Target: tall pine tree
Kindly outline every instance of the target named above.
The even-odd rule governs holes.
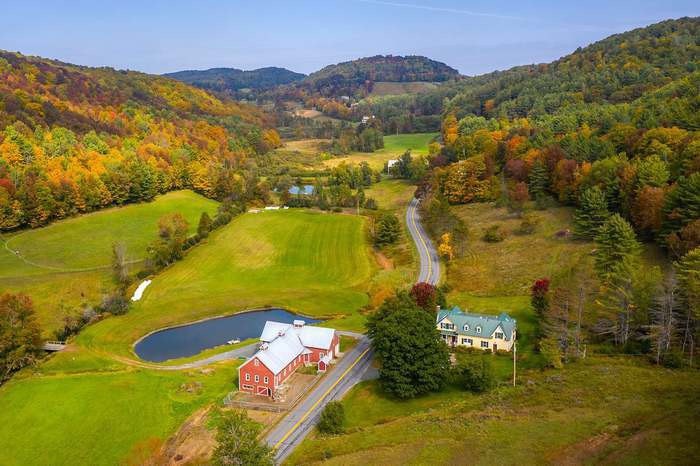
[[[598,185],[585,190],[580,196],[579,201],[579,206],[576,210],[574,218],[574,232],[576,237],[584,239],[594,239],[598,230],[608,218],[610,214],[607,207],[607,203],[605,195]]]

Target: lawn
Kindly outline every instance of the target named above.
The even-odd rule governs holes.
[[[405,151],[410,149],[413,155],[426,155],[428,152],[428,144],[436,137],[438,133],[416,133],[412,134],[404,134],[384,136],[384,148],[378,150],[372,153],[355,152],[345,155],[332,158],[324,161],[324,164],[328,167],[334,167],[341,163],[358,164],[364,161],[368,162],[371,167],[376,170],[382,170],[386,162],[391,159],[395,159],[401,156]]]
[[[696,372],[662,370],[647,364],[620,358],[583,361],[569,366],[563,371],[532,371],[521,377],[519,387],[505,386],[485,395],[474,395],[451,388],[440,393],[405,402],[387,398],[374,382],[365,382],[355,387],[343,401],[347,416],[346,434],[324,438],[314,434],[295,451],[285,464],[365,465],[370,464],[580,464],[586,463],[629,464],[697,464],[700,428],[694,420],[699,414],[700,373]]]
[[[184,259],[156,276],[139,303],[126,315],[108,319],[85,330],[78,338],[78,344],[105,349],[124,355],[131,355],[130,345],[138,338],[154,329],[207,317],[238,312],[245,309],[272,306],[278,306],[309,315],[335,318],[352,317],[367,301],[367,287],[373,270],[365,243],[365,217],[291,209],[282,211],[244,214],[210,236],[206,241],[190,251]]]
[[[77,269],[110,266],[113,243],[122,242],[126,245],[128,258],[132,260],[142,259],[145,255],[147,245],[155,238],[157,231],[157,222],[163,215],[176,212],[182,214],[190,223],[190,233],[195,233],[200,214],[205,211],[212,216],[216,213],[217,203],[190,191],[176,191],[161,196],[152,202],[128,205],[104,210],[60,221],[43,228],[31,230],[12,236],[6,243],[6,247],[16,251],[28,261],[42,267],[61,269]]]
[[[40,368],[42,373],[16,378],[0,388],[0,412],[4,413],[0,425],[0,465],[75,464],[106,465],[123,464],[142,464],[179,426],[195,410],[218,400],[235,387],[236,362],[223,363],[212,367],[213,371],[164,372],[135,369],[84,354],[63,353]]]
[[[3,239],[7,241],[0,249],[0,290],[14,292],[24,292],[32,298],[44,332],[47,336],[61,325],[65,316],[78,313],[84,305],[93,305],[99,301],[101,295],[111,289],[109,269],[112,244],[118,241],[125,243],[131,261],[144,258],[146,247],[156,236],[158,219],[165,213],[181,212],[190,223],[191,232],[195,232],[200,214],[205,210],[213,215],[216,211],[217,203],[189,191],[177,191],[160,196],[150,203],[135,204],[106,210],[64,220],[43,228],[21,231]],[[19,251],[21,257],[10,251]]]
[[[331,317],[334,327],[361,329],[364,318],[357,312],[367,301],[367,289],[374,270],[365,241],[365,217],[290,209],[285,211],[241,215],[188,252],[184,259],[157,275],[141,301],[126,315],[108,318],[83,330],[70,347],[34,368],[25,369],[0,389],[0,412],[7,413],[0,427],[0,464],[143,464],[196,409],[218,402],[236,386],[236,361],[212,365],[205,370],[159,371],[137,367],[130,363],[132,343],[146,332],[168,325],[259,306],[281,306],[307,314]]]

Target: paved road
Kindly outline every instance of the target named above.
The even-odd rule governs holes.
[[[420,259],[420,265],[418,282],[426,282],[435,285],[439,284],[440,276],[440,264],[438,255],[431,241],[420,222],[420,215],[418,211],[419,200],[415,198],[411,200],[406,213],[406,222],[413,240],[418,250]]]
[[[342,398],[347,391],[361,381],[378,376],[375,370],[371,369],[372,352],[369,339],[365,335],[348,332],[339,332],[359,339],[358,344],[342,358],[334,369],[268,433],[266,439],[267,444],[276,449],[275,461],[279,464],[284,461],[314,427],[324,406],[330,401]],[[420,258],[420,267],[418,281],[438,285],[440,278],[440,267],[439,258],[433,244],[420,223],[420,216],[417,209],[420,200],[413,198],[406,211],[406,221],[412,238],[418,250]]]
[[[309,433],[316,423],[324,406],[330,401],[342,398],[345,393],[356,384],[365,378],[371,363],[372,355],[369,339],[362,335],[357,345],[349,351],[345,355],[338,363],[305,398],[300,402],[267,434],[266,439],[267,444],[276,449],[275,459],[278,464],[282,462],[304,438]]]

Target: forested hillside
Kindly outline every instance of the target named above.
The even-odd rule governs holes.
[[[268,129],[265,115],[257,108],[217,98],[204,91],[170,79],[131,71],[118,71],[108,68],[89,68],[8,52],[0,52],[0,230],[42,225],[56,219],[113,205],[152,199],[158,193],[189,187],[211,197],[223,198],[234,195],[239,199],[256,197],[257,179],[247,157],[266,151],[280,143],[275,130]]]
[[[521,68],[471,79],[458,84],[459,92],[447,102],[442,123],[443,150],[431,159],[432,171],[422,188],[426,198],[424,215],[436,235],[464,236],[448,205],[494,201],[524,219],[518,235],[537,230],[538,211],[559,205],[574,206],[573,231],[559,231],[557,237],[593,241],[592,267],[567,271],[556,283],[550,314],[542,315],[544,346],[567,357],[569,327],[562,323],[563,303],[578,302],[586,311],[586,328],[592,340],[612,344],[631,352],[655,352],[656,362],[692,361],[699,323],[700,215],[700,18],[683,18],[612,36],[548,65]],[[642,267],[642,250],[655,250],[656,243],[665,255],[663,268]],[[496,227],[484,235],[484,242],[501,242],[510,233]],[[533,288],[533,293],[548,294],[549,278]],[[562,297],[573,290],[580,290],[580,298]]]
[[[373,84],[377,82],[443,82],[460,76],[458,71],[443,63],[419,56],[384,56],[378,55],[328,66],[308,76],[303,82],[303,86],[324,96],[330,97],[344,95],[351,96],[360,90],[371,92]]]
[[[165,76],[208,90],[225,93],[240,98],[248,96],[251,90],[264,90],[271,89],[277,86],[289,84],[300,81],[305,78],[304,74],[294,72],[284,68],[272,67],[267,67],[253,70],[243,70],[232,68],[214,68],[206,70],[190,70],[168,73]],[[249,92],[240,92],[242,89]]]

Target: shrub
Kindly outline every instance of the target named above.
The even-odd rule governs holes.
[[[501,230],[500,225],[492,225],[485,230],[484,235],[482,239],[486,242],[495,243],[503,241],[507,235],[506,235],[505,231]]]
[[[345,416],[344,409],[341,403],[337,401],[330,401],[325,407],[321,414],[318,425],[319,431],[324,434],[339,434],[343,432],[343,427],[345,420]]]
[[[525,235],[534,233],[537,229],[541,221],[540,217],[532,213],[527,213],[523,215],[521,223],[517,233]]]
[[[459,365],[456,370],[458,380],[466,390],[479,393],[487,391],[494,387],[496,381],[490,359],[486,356],[471,358]]]
[[[395,215],[388,213],[383,213],[376,222],[374,233],[374,240],[375,244],[380,245],[393,244],[398,240],[400,233],[401,226],[399,220]]]
[[[364,203],[364,208],[371,210],[376,210],[378,207],[376,202],[375,199],[371,198],[366,198],[365,202]]]
[[[115,293],[104,296],[100,307],[103,312],[108,312],[114,315],[118,315],[125,314],[128,310],[129,306],[129,302],[120,292],[115,292]]]

